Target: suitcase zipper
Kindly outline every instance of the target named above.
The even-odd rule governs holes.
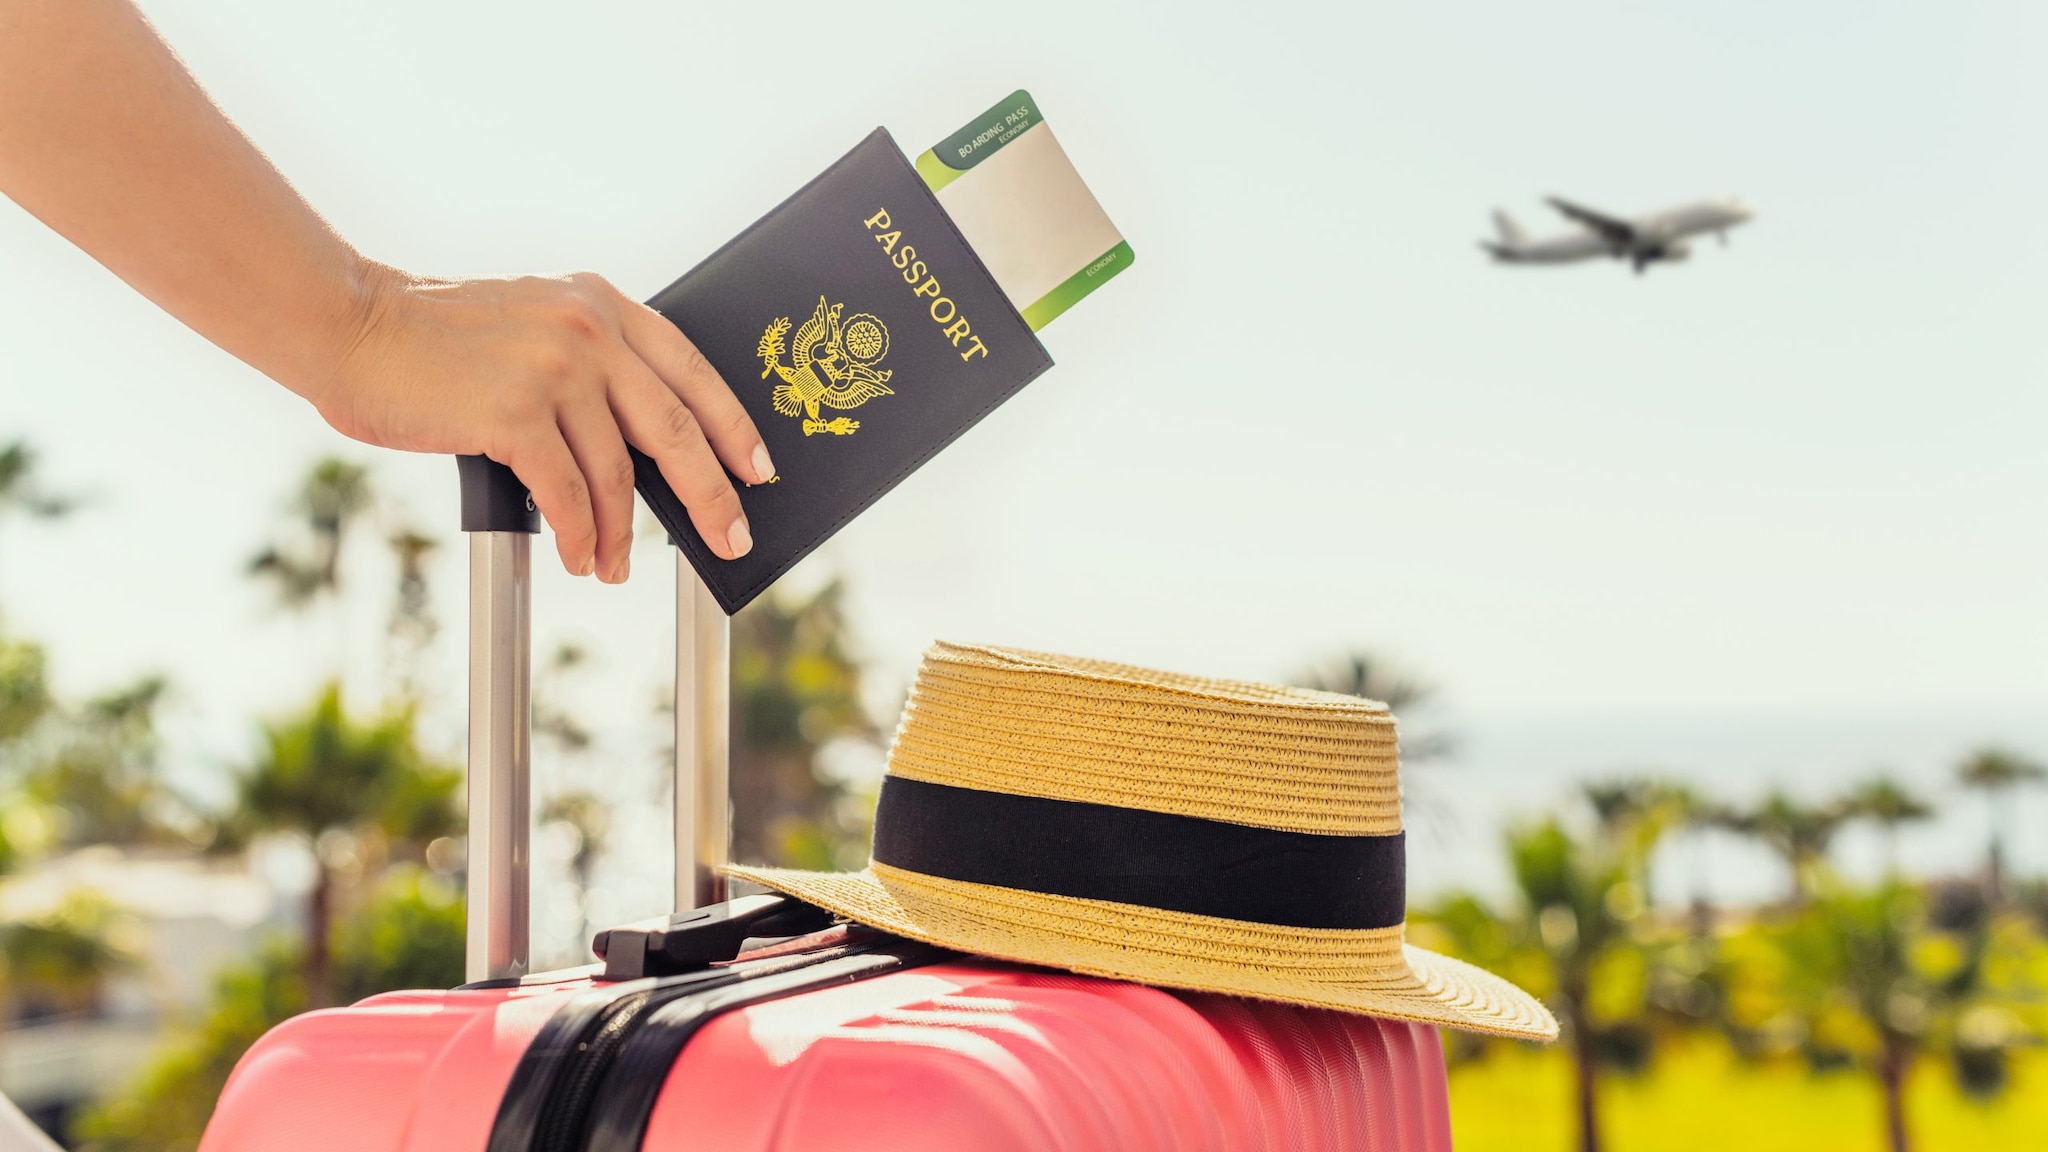
[[[896,938],[888,938],[864,948],[853,948],[822,962],[677,997],[643,1011],[613,1056],[587,1109],[587,1139],[548,1152],[640,1152],[649,1118],[675,1063],[692,1037],[724,1013],[779,999],[933,963],[957,955],[944,949]]]

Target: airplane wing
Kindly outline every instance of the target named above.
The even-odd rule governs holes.
[[[1546,201],[1564,216],[1596,232],[1610,243],[1619,246],[1631,245],[1638,237],[1637,229],[1630,222],[1553,196]]]

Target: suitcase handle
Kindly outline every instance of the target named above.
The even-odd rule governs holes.
[[[481,456],[457,457],[462,496],[461,525],[470,538],[467,905],[466,978],[471,982],[526,975],[530,958],[531,546],[540,520],[526,489],[509,468]],[[675,912],[724,901],[727,884],[716,868],[726,863],[729,849],[729,620],[678,549],[676,556],[676,685],[674,778]]]

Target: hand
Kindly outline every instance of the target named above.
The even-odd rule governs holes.
[[[622,583],[628,574],[634,515],[634,471],[625,445],[630,442],[655,460],[707,544],[724,560],[746,555],[753,541],[727,471],[754,484],[772,480],[775,469],[752,419],[696,347],[672,323],[589,272],[554,278],[427,280],[373,265],[367,274],[353,333],[331,381],[307,393],[325,420],[356,440],[396,449],[451,454],[483,454],[510,467],[530,489],[537,507],[553,529],[562,562],[571,573]]]

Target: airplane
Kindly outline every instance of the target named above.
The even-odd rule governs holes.
[[[1653,261],[1683,262],[1692,253],[1687,238],[1716,232],[1725,246],[1728,230],[1753,218],[1753,207],[1735,197],[1703,201],[1636,218],[1617,217],[1556,197],[1549,197],[1547,203],[1580,227],[1574,231],[1533,239],[1506,211],[1496,210],[1493,216],[1499,239],[1479,242],[1499,263],[1566,264],[1603,256],[1630,261],[1638,275]]]

